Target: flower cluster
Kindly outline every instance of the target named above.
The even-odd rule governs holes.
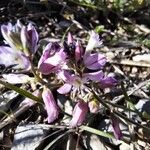
[[[88,113],[97,113],[100,108],[99,100],[95,99],[91,91],[93,87],[100,91],[106,88],[110,88],[116,85],[117,83],[116,79],[112,76],[107,75],[102,71],[107,61],[106,56],[94,50],[94,48],[99,47],[102,43],[99,38],[98,34],[92,31],[86,48],[84,48],[82,44],[79,40],[75,40],[71,34],[72,33],[68,33],[67,41],[62,44],[62,45],[56,42],[49,42],[44,49],[41,57],[38,63],[37,72],[36,78],[41,73],[40,77],[44,82],[48,83],[50,82],[49,78],[51,75],[56,82],[60,85],[57,89],[57,93],[65,95],[70,96],[70,99],[74,101],[75,105],[74,110],[73,108],[72,118],[69,124],[72,128],[80,125],[84,122],[86,118]],[[14,26],[11,24],[1,26],[1,31],[4,38],[8,46],[0,46],[0,65],[10,66],[13,65],[15,69],[32,70],[34,65],[32,60],[38,48],[38,40],[39,40],[37,32],[33,25],[30,23],[26,26],[22,25],[19,20]],[[54,98],[52,91],[45,85],[41,82],[41,86],[43,89],[42,96],[45,107],[48,117],[48,123],[54,122],[58,117],[61,109],[58,107],[57,102]],[[3,77],[6,81],[13,84],[20,83],[25,83],[31,81],[31,77],[27,75],[23,74],[4,74]],[[35,70],[34,73],[35,76]]]
[[[70,123],[70,126],[74,127],[82,124],[86,117],[88,110],[92,113],[98,112],[99,107],[99,103],[95,101],[91,95],[91,86],[95,83],[99,89],[109,88],[116,85],[116,79],[111,76],[105,76],[103,70],[102,70],[105,65],[107,61],[104,55],[94,51],[94,48],[100,45],[101,41],[99,39],[99,35],[92,31],[87,47],[84,49],[79,41],[74,40],[71,34],[72,33],[68,33],[68,38],[67,42],[64,42],[62,46],[57,43],[50,43],[46,46],[40,59],[38,64],[38,68],[41,73],[45,75],[55,74],[55,77],[63,84],[57,90],[58,93],[63,94],[70,94],[72,100],[78,103],[75,106],[73,113],[73,117]],[[57,118],[58,115],[53,115]],[[50,118],[51,114],[48,113]],[[58,110],[56,106],[56,110]]]

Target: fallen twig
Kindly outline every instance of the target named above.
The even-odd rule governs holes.
[[[125,65],[130,66],[143,67],[150,67],[150,64],[149,63],[141,62],[137,62],[130,60],[117,60],[119,61],[114,60],[110,60],[110,63],[115,64]]]

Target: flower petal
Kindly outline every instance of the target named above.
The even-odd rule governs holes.
[[[12,26],[11,22],[10,24],[9,22],[8,25],[2,25],[1,27],[1,31],[3,36],[7,43],[7,45],[8,43],[10,47],[13,48],[14,51],[21,50],[22,50],[22,44],[20,38],[20,32],[18,32],[16,28],[17,26],[18,25]]]
[[[31,44],[30,46],[29,36],[27,32],[27,29],[24,25],[21,29],[20,35],[22,44],[23,46],[23,52],[24,52],[26,56],[30,56],[30,50]]]
[[[70,81],[71,75],[71,73],[69,71],[65,70],[60,70],[62,71],[58,72],[58,74],[57,74],[59,78],[60,79],[61,79],[66,82]]]
[[[101,89],[106,88],[110,88],[116,85],[117,84],[117,80],[113,77],[109,76],[104,78],[100,81],[100,88],[103,88]]]
[[[84,73],[82,77],[83,77],[83,80],[87,81],[89,79],[93,81],[101,81],[104,75],[103,71],[100,70],[100,71],[89,73]]]
[[[79,42],[80,41],[77,41],[75,51],[75,57],[76,61],[79,61],[81,59],[83,52],[83,50]]]
[[[7,43],[8,44],[12,47],[16,47],[15,46],[12,42],[12,40],[9,35],[9,34],[12,29],[12,24],[9,23],[8,25],[2,25],[1,28],[1,32],[3,36]]]
[[[56,52],[54,56],[50,57],[44,61],[45,63],[50,64],[54,66],[56,66],[62,64],[64,61],[65,63],[66,55],[66,54],[63,50],[62,48],[59,52]]]
[[[25,56],[24,55],[24,54],[18,51],[19,52],[14,51],[12,48],[4,46],[0,46],[0,64],[5,65],[7,67],[13,65],[17,65],[13,68],[18,69],[24,69],[28,70],[29,69],[31,64],[30,63],[29,59]]]
[[[41,57],[38,63],[38,68],[40,68],[41,64],[48,58],[50,57],[50,51],[52,44],[53,43],[49,43],[45,48]]]
[[[106,61],[106,57],[104,55],[96,53],[92,54],[86,55],[84,57],[84,63],[87,68],[93,70],[95,70],[103,68],[104,64],[105,66]]]
[[[34,54],[37,50],[37,46],[39,38],[39,36],[35,28],[32,24],[33,23],[29,23],[27,27],[28,37],[29,35],[29,40],[31,44],[31,53],[33,53]]]
[[[99,101],[98,101],[94,99],[95,100],[90,100],[92,101],[88,102],[88,106],[91,113],[96,113],[94,114],[98,113],[99,109],[100,109],[100,105]]]
[[[27,75],[23,74],[4,74],[2,75],[4,79],[8,82],[12,84],[16,84],[27,83],[29,81],[30,81],[31,78]]]
[[[40,65],[39,70],[42,74],[47,75],[51,73],[55,66],[52,65],[44,62]]]
[[[40,59],[38,63],[38,67],[40,71],[43,74],[47,75],[56,70],[57,70],[57,67],[56,66],[60,64],[58,63],[52,63],[54,62],[52,61],[57,62],[57,57],[60,61],[60,58],[59,57],[62,57],[60,56],[56,57],[55,54],[57,55],[61,54],[62,50],[59,54],[58,53],[60,49],[60,45],[58,43],[54,42],[55,43],[50,43],[46,46]],[[54,60],[55,58],[56,60]]]
[[[66,83],[58,89],[57,90],[58,93],[62,94],[66,94],[70,92],[72,87],[72,85]]]

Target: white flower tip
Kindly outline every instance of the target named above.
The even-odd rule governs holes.
[[[97,33],[92,30],[90,33],[90,38],[88,42],[88,44],[86,48],[86,51],[90,51],[94,49],[93,48],[101,46],[102,42],[101,40],[100,42],[99,35]]]

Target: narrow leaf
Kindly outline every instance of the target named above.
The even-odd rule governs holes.
[[[5,87],[11,89],[15,91],[21,95],[25,97],[27,97],[35,101],[40,102],[40,98],[39,98],[35,96],[29,92],[27,92],[27,91],[20,88],[16,86],[9,83],[5,82],[1,80],[0,79],[0,84],[4,85]]]
[[[91,133],[99,135],[107,138],[111,138],[111,139],[115,138],[113,135],[113,134],[106,132],[96,129],[86,126],[82,126],[79,128],[85,131],[91,132]]]

